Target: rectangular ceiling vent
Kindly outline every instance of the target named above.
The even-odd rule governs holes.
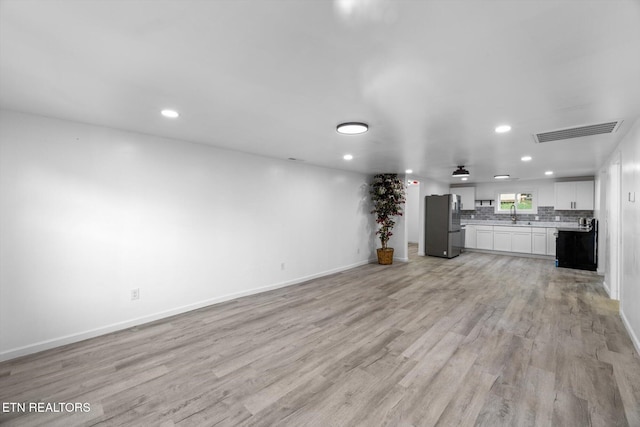
[[[535,143],[541,143],[562,140],[580,137],[616,132],[623,120],[616,121],[570,128],[569,128],[546,132],[533,134]]]

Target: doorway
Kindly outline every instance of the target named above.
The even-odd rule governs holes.
[[[420,184],[419,180],[407,179],[406,205],[405,203],[406,215],[408,252],[408,258],[412,259],[418,256],[418,245],[420,234]]]

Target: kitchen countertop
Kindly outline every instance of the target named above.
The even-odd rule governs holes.
[[[559,228],[575,230],[581,230],[581,228],[577,222],[556,222],[528,221],[518,221],[515,225],[509,220],[505,221],[495,220],[477,220],[461,220],[461,225],[475,225],[498,226],[523,227],[550,228]]]
[[[557,231],[564,231],[575,232],[588,233],[592,231],[591,227],[562,227],[557,229],[559,230]]]

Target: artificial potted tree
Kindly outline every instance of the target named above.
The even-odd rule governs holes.
[[[380,239],[382,247],[377,249],[378,263],[384,265],[392,264],[393,260],[393,248],[387,248],[389,238],[393,235],[392,231],[395,224],[395,217],[403,215],[402,208],[405,201],[405,187],[403,181],[399,178],[397,174],[376,174],[374,177],[370,187],[370,193],[373,204],[373,209],[371,213],[375,214],[378,227],[376,234]]]

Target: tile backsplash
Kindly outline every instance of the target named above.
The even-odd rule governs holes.
[[[564,211],[560,210],[556,211],[553,206],[538,206],[538,214],[525,214],[517,213],[517,217],[519,221],[536,221],[535,217],[538,216],[538,221],[543,222],[554,222],[556,215],[560,217],[560,222],[577,222],[580,217],[593,218],[593,210],[575,211]],[[461,211],[461,219],[471,220],[473,215],[475,220],[509,220],[511,215],[502,213],[496,214],[494,210],[494,206],[476,206],[475,211]]]

